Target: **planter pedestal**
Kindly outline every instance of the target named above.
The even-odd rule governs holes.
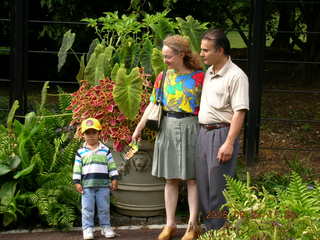
[[[142,143],[137,153],[129,160],[124,160],[124,153],[113,152],[113,156],[120,171],[120,178],[118,186],[118,190],[113,192],[113,204],[115,207],[117,212],[124,215],[139,217],[144,217],[155,216],[164,214],[164,181],[151,175],[151,171],[153,151],[153,144],[149,143]]]

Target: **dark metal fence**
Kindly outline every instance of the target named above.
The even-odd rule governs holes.
[[[320,121],[316,119],[296,119],[273,117],[267,117],[261,116],[261,108],[263,107],[262,98],[265,94],[273,93],[278,95],[285,94],[304,94],[308,95],[313,94],[319,95],[320,91],[314,90],[305,90],[277,89],[275,88],[269,89],[262,87],[266,77],[266,64],[300,65],[313,65],[320,66],[320,62],[304,59],[291,61],[280,59],[273,59],[265,58],[266,33],[265,18],[265,10],[267,5],[283,2],[283,4],[289,4],[295,1],[279,1],[251,0],[251,20],[249,34],[248,59],[233,59],[240,63],[244,61],[248,67],[247,71],[250,79],[250,110],[247,117],[245,132],[244,150],[246,161],[252,164],[257,157],[260,149],[286,150],[303,151],[320,151],[319,144],[314,148],[307,148],[264,146],[260,143],[261,126],[267,122],[277,122],[280,128],[288,123],[304,123],[320,125]],[[0,19],[1,22],[6,22],[11,25],[12,38],[10,50],[0,50],[10,54],[10,73],[8,78],[3,78],[0,74],[0,85],[5,86],[10,85],[10,89],[8,108],[4,109],[0,109],[0,112],[7,111],[12,102],[17,99],[20,103],[20,114],[26,113],[27,100],[26,93],[28,85],[42,83],[48,79],[38,80],[33,80],[28,77],[29,59],[30,54],[39,54],[56,55],[57,51],[37,50],[29,49],[28,36],[28,29],[31,24],[55,24],[80,25],[85,23],[79,22],[66,22],[50,21],[30,20],[28,14],[28,1],[13,0],[11,8],[12,9],[10,17]],[[54,84],[65,85],[78,83],[71,81],[49,81]],[[305,32],[305,34],[320,34],[319,32]],[[282,31],[285,33],[291,31]],[[43,67],[39,64],[39,68]]]

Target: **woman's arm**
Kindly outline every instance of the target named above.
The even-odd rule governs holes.
[[[140,137],[141,133],[145,126],[147,121],[147,117],[151,108],[152,104],[155,104],[153,103],[151,101],[145,110],[143,115],[141,119],[137,125],[135,130],[132,136],[132,141],[137,141]]]

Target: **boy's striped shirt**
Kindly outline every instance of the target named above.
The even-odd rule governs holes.
[[[83,147],[77,150],[73,170],[73,182],[82,184],[83,187],[104,187],[108,186],[109,178],[113,179],[118,178],[118,173],[117,169],[116,164],[113,159],[111,152],[108,147],[100,142],[98,148],[94,150],[91,150],[86,147],[86,143],[84,143]]]

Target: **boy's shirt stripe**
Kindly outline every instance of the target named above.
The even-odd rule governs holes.
[[[116,164],[113,159],[111,152],[108,147],[101,143],[99,143],[97,150],[91,150],[87,148],[85,142],[83,147],[78,150],[75,159],[73,171],[73,183],[81,183],[83,187],[106,187],[109,182],[109,178],[113,179],[118,177],[118,173]]]
[[[102,164],[98,164],[92,163],[92,164],[84,166],[83,166],[82,170],[82,174],[84,175],[94,173],[101,173],[108,174],[108,167],[107,169],[106,165]]]

